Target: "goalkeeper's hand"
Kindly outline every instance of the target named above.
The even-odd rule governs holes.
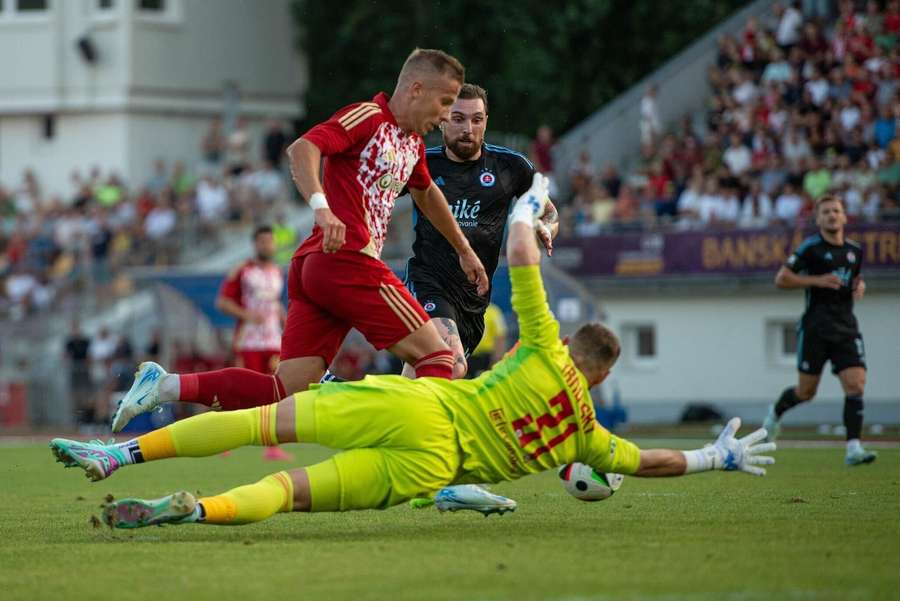
[[[511,222],[519,222],[526,223],[534,227],[539,217],[543,215],[547,204],[549,200],[549,179],[540,173],[535,173],[533,179],[532,187],[518,198],[511,213]]]
[[[767,472],[761,465],[770,465],[775,463],[774,458],[760,454],[777,450],[774,442],[758,444],[766,437],[767,433],[765,429],[761,428],[740,439],[734,437],[741,425],[740,418],[735,417],[728,422],[714,443],[698,450],[685,452],[685,456],[687,460],[687,473],[715,469],[730,471],[742,471],[753,475],[764,476]]]

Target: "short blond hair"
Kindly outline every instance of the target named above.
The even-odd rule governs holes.
[[[465,82],[465,69],[458,59],[441,50],[415,48],[405,61],[400,73],[399,79],[402,80],[412,73],[419,73],[426,71],[441,75],[446,75],[462,84]]]
[[[593,322],[582,325],[570,338],[569,343],[570,352],[576,355],[583,361],[587,363],[584,367],[601,371],[609,369],[614,365],[621,353],[620,343],[616,335],[607,327],[597,322]]]

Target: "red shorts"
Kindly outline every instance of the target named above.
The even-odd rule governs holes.
[[[392,271],[381,261],[360,253],[345,251],[331,254],[313,253],[292,258],[288,280],[289,303],[286,324],[282,336],[281,361],[302,357],[319,356],[330,364],[350,329],[355,327],[379,350],[393,346],[426,323],[429,316]]]
[[[238,350],[236,353],[236,359],[237,367],[242,367],[259,373],[268,374],[273,374],[277,366],[279,358],[279,350]]]

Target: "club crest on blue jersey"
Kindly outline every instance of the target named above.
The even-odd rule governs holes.
[[[849,251],[846,256],[849,263],[854,263],[856,258],[854,253],[853,251]]]
[[[423,309],[427,312],[429,313],[435,310],[436,306],[437,305],[433,302],[429,301],[423,305]]]
[[[496,181],[496,177],[492,172],[486,171],[481,173],[479,180],[483,187],[491,187],[495,185]]]

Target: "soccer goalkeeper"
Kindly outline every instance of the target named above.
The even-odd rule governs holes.
[[[714,444],[694,451],[643,449],[608,432],[596,422],[589,390],[607,376],[621,351],[615,334],[598,323],[585,324],[564,345],[559,339],[559,325],[550,313],[539,271],[540,256],[533,227],[547,200],[547,180],[538,173],[530,190],[518,200],[511,214],[507,250],[513,294],[512,302],[520,323],[519,349],[474,380],[409,379],[398,376],[370,376],[359,382],[333,383],[293,395],[275,404],[244,410],[198,415],[120,444],[85,443],[55,438],[50,445],[56,457],[68,466],[81,466],[92,480],[102,480],[122,466],[167,458],[211,456],[243,445],[272,445],[290,442],[316,443],[343,450],[329,459],[309,467],[274,473],[258,482],[199,499],[183,491],[156,500],[126,499],[108,504],[104,520],[112,527],[133,528],[165,523],[245,524],[264,520],[279,512],[383,509],[416,497],[429,496],[446,485],[511,480],[573,462],[582,462],[599,471],[644,476],[673,476],[718,469],[765,475],[764,465],[775,463],[773,458],[759,454],[776,449],[774,443],[759,444],[767,433],[761,429],[741,439],[734,438],[741,420],[732,418]]]

